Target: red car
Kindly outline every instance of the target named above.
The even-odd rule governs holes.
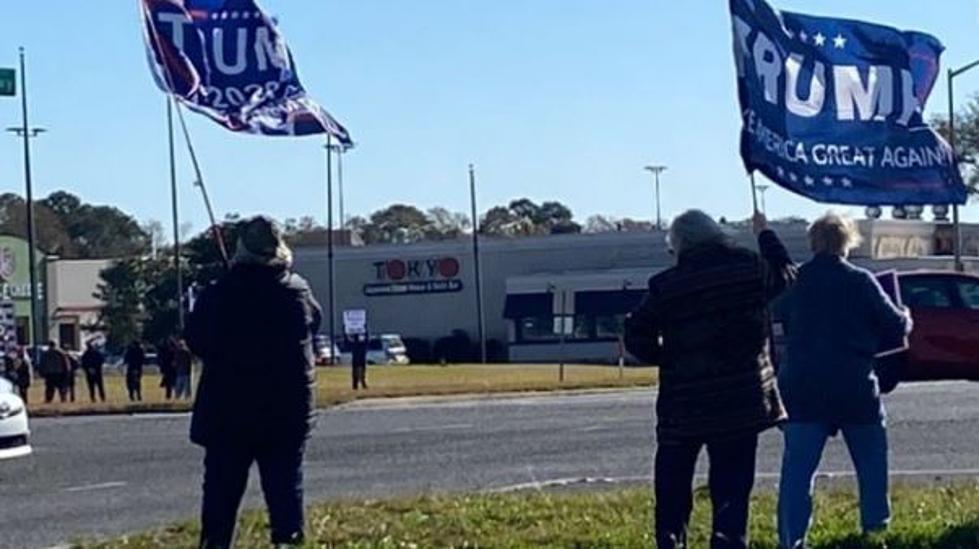
[[[902,361],[903,380],[979,380],[979,276],[943,271],[900,272],[899,279],[903,304],[911,309],[914,322],[914,329],[910,338],[910,350],[896,358]]]

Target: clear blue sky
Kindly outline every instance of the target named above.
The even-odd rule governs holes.
[[[279,18],[307,89],[349,128],[360,146],[346,158],[348,213],[366,213],[396,201],[468,211],[467,164],[477,164],[481,209],[524,195],[536,200],[557,199],[570,205],[580,220],[595,213],[650,219],[654,212],[650,178],[641,168],[652,161],[670,166],[663,180],[663,208],[668,216],[690,206],[733,218],[747,216],[751,205],[737,150],[739,124],[726,2],[715,0],[423,0],[263,0],[263,6]],[[15,65],[17,45],[27,46],[33,122],[52,131],[35,142],[37,192],[65,188],[97,203],[112,203],[144,219],[170,220],[163,95],[154,87],[145,61],[136,0],[48,0],[5,3],[0,65]],[[317,139],[292,140],[233,135],[197,115],[190,120],[218,212],[268,213],[280,218],[312,215],[325,220],[324,159]],[[774,3],[782,9],[873,20],[937,35],[946,45],[945,65],[960,65],[979,56],[979,7],[975,0],[807,0],[782,0]],[[0,151],[2,191],[22,191],[20,148],[10,137]],[[206,225],[203,207],[191,184],[189,165],[181,154],[182,214],[198,231]],[[773,189],[767,198],[770,215],[813,215],[827,208]],[[19,104],[6,98],[0,102],[0,121],[4,127],[19,123]],[[960,101],[979,90],[979,71],[957,81]],[[932,113],[944,109],[946,88],[940,82],[928,107]],[[979,219],[979,206],[971,206],[966,218]]]

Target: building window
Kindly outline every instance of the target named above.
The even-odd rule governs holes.
[[[538,342],[559,341],[559,336],[554,317],[538,317],[522,318],[517,321],[517,342]]]
[[[601,340],[618,339],[624,332],[624,326],[626,315],[603,315],[595,318],[595,338]]]
[[[59,326],[59,343],[63,349],[74,350],[78,350],[78,333],[77,324],[60,323]]]

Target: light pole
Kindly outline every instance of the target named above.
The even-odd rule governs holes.
[[[479,236],[480,226],[476,198],[476,178],[474,165],[469,164],[469,176],[473,234],[472,235],[475,289],[476,293],[476,309],[478,333],[480,344],[480,359],[482,364],[487,364],[487,344],[485,330],[485,326],[481,264],[481,259],[479,245]]]
[[[666,166],[655,165],[645,166],[645,170],[646,170],[652,173],[654,177],[655,189],[656,211],[656,230],[662,230],[661,206],[660,199],[660,174],[667,170]]]
[[[979,60],[975,61],[957,69],[948,69],[948,76],[949,132],[949,142],[952,152],[955,169],[959,169],[958,156],[956,148],[955,131],[954,89],[953,87],[955,78],[979,66]],[[964,265],[962,261],[962,233],[960,221],[959,208],[958,204],[954,204],[952,209],[955,240],[954,260],[955,268],[958,272],[964,272]]]
[[[761,201],[761,207],[762,213],[767,214],[767,209],[765,199],[765,194],[767,190],[769,190],[770,186],[765,184],[757,184],[756,188],[760,195]]]
[[[31,160],[30,140],[45,132],[44,128],[30,127],[29,118],[25,51],[22,46],[19,50],[19,55],[21,74],[21,88],[22,124],[20,128],[13,128],[7,129],[23,139],[25,185],[29,266],[31,290],[31,342],[34,352],[34,364],[39,364],[39,340],[41,333],[39,326],[39,305],[35,231]]]

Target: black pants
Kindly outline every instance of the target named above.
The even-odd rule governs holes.
[[[19,388],[19,394],[24,403],[27,404],[29,403],[29,385],[19,385],[18,390]]]
[[[687,529],[693,506],[692,485],[697,459],[702,447],[706,445],[710,461],[709,482],[713,511],[713,532],[711,542],[711,549],[746,548],[748,543],[747,526],[751,493],[754,482],[758,434],[716,442],[695,442],[658,446],[655,459],[656,527],[656,538],[659,549],[687,548]]]
[[[352,373],[353,389],[357,390],[359,386],[367,390],[366,376],[367,366],[365,365],[354,365],[352,368]]]
[[[49,374],[44,378],[45,382],[45,403],[51,403],[53,400],[56,393],[59,395],[61,403],[67,401],[67,395],[66,376],[63,374]]]
[[[131,374],[127,374],[126,383],[130,401],[135,402],[142,400],[141,388],[142,382],[142,375]]]
[[[86,372],[85,375],[91,402],[96,402],[96,395],[97,393],[101,402],[106,402],[103,375],[101,371],[94,371],[92,372]]]
[[[247,485],[250,468],[253,462],[257,462],[261,479],[261,484],[270,517],[272,544],[298,544],[304,541],[303,486],[302,465],[304,446],[289,445],[282,446],[252,447],[208,446],[206,450],[201,543],[201,547],[206,549],[231,547],[239,506]]]
[[[69,397],[70,402],[75,402],[76,394],[75,396],[76,383],[76,379],[75,370],[70,373],[66,375],[65,382],[65,389]]]

